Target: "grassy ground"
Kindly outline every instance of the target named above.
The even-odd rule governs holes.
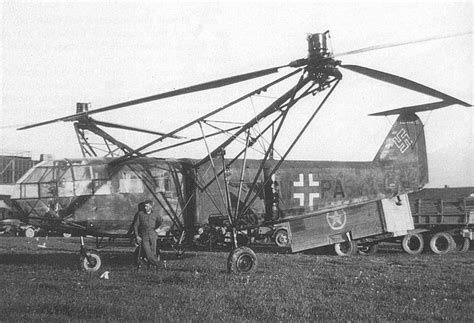
[[[45,249],[38,247],[44,240],[0,236],[0,321],[128,320],[195,321],[247,321],[380,320],[425,320],[470,321],[474,313],[474,251],[462,254],[456,253],[440,256],[429,254],[413,257],[392,249],[385,249],[375,256],[344,258],[329,255],[273,253],[264,248],[258,248],[259,269],[256,274],[240,276],[229,275],[225,271],[226,252],[187,251],[182,259],[176,259],[172,252],[166,252],[167,269],[137,271],[132,264],[131,252],[133,248],[124,246],[103,251],[104,265],[98,273],[89,274],[77,270],[79,238],[48,238]],[[98,278],[106,270],[110,272],[108,280]]]

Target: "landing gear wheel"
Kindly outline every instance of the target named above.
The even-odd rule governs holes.
[[[358,253],[361,255],[373,255],[377,253],[379,245],[376,243],[372,244],[360,245],[358,245]]]
[[[289,245],[289,239],[287,230],[281,229],[276,232],[274,240],[275,240],[275,244],[279,247],[288,247]]]
[[[459,236],[460,237],[456,238],[455,239],[456,246],[455,249],[457,252],[461,252],[463,253],[468,251],[470,247],[470,242],[469,238],[467,238]]]
[[[337,255],[347,257],[347,256],[351,256],[357,254],[358,250],[356,241],[343,241],[345,242],[337,243],[334,245],[334,249]]]
[[[245,274],[249,274],[256,271],[258,263],[257,258],[253,250],[247,247],[240,247],[235,249],[229,254],[227,262],[227,273]]]
[[[87,272],[95,272],[99,270],[101,266],[101,258],[97,252],[93,251],[87,251],[86,255],[81,255],[80,261],[80,265],[81,269]]]
[[[423,237],[420,233],[417,233],[413,234],[408,234],[403,238],[402,243],[402,249],[407,253],[413,255],[417,255],[421,253],[423,251],[424,247],[424,242]]]
[[[27,228],[25,231],[25,237],[29,238],[33,238],[35,235],[35,230],[31,228]]]
[[[455,242],[454,239],[451,234],[450,234],[446,232],[438,232],[431,238],[430,243],[430,247],[433,252],[440,255],[448,253],[453,250],[454,250],[455,246]]]

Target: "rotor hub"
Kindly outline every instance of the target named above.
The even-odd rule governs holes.
[[[332,51],[330,41],[330,36],[329,31],[323,33],[307,34],[308,50],[308,59],[318,58],[318,59],[322,58],[326,58],[332,55]]]

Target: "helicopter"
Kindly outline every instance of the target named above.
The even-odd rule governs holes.
[[[82,268],[88,271],[97,271],[101,265],[101,257],[97,251],[85,247],[83,236],[110,237],[129,237],[136,206],[143,200],[150,199],[158,206],[155,210],[164,218],[165,233],[178,253],[182,254],[186,242],[202,235],[206,225],[217,222],[231,239],[232,249],[227,260],[227,271],[233,273],[250,273],[256,270],[258,262],[255,252],[241,239],[264,226],[279,226],[285,228],[293,253],[331,244],[340,255],[353,255],[359,242],[371,251],[380,238],[404,236],[414,227],[406,194],[421,189],[429,180],[423,124],[415,113],[457,105],[472,107],[468,103],[403,77],[362,66],[342,64],[336,57],[413,43],[409,42],[370,47],[339,54],[332,53],[329,31],[307,35],[308,49],[307,56],[283,65],[203,83],[91,110],[89,104],[79,103],[75,114],[18,128],[24,130],[61,121],[73,122],[78,141],[84,158],[45,161],[36,165],[18,181],[12,199],[31,224],[81,235],[80,260]],[[368,162],[310,161],[288,160],[288,156],[342,80],[342,69],[436,98],[435,102],[381,112],[373,115],[399,115],[373,160]],[[92,115],[167,98],[223,87],[277,73],[284,69],[292,69],[288,73],[241,96],[230,102],[171,131],[161,132],[96,120]],[[292,84],[286,92],[245,122],[233,122],[233,118],[224,121],[212,119],[223,115],[243,101],[286,83]],[[301,100],[321,94],[325,95],[301,124],[296,134],[282,150],[276,148],[283,129]],[[111,135],[103,128],[113,128],[151,134],[157,138],[135,149]],[[150,156],[199,142],[204,144],[207,152],[202,159],[150,157]],[[199,129],[200,135],[190,138],[181,135],[190,128]],[[259,150],[261,158],[249,158],[250,151]]]

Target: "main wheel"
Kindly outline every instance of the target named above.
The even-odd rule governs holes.
[[[358,250],[356,241],[344,241],[346,242],[337,243],[334,245],[334,249],[337,255],[342,256],[351,256],[357,254]]]
[[[361,255],[373,255],[377,253],[379,245],[377,244],[379,243],[372,243],[374,244],[358,245],[358,253]]]
[[[417,255],[421,253],[423,251],[424,247],[424,242],[423,237],[420,233],[417,233],[413,234],[408,234],[403,238],[402,243],[402,249],[407,253],[413,255]]]
[[[227,262],[227,269],[228,273],[232,273],[243,274],[255,272],[257,268],[258,263],[257,258],[253,250],[247,247],[240,247],[235,249],[229,254]]]
[[[80,266],[82,270],[89,272],[94,272],[99,270],[101,266],[101,258],[97,252],[93,251],[87,251],[87,256],[85,255],[81,255],[80,262]]]
[[[450,234],[446,232],[438,232],[431,238],[430,243],[430,247],[433,252],[437,254],[445,254],[455,249],[455,242],[451,234]]]
[[[25,231],[25,237],[29,238],[33,238],[35,235],[35,230],[32,228],[27,228]]]
[[[454,238],[456,243],[455,250],[458,252],[466,252],[469,250],[470,246],[470,242],[469,238],[460,236],[456,237],[458,238]]]
[[[274,237],[275,244],[279,247],[288,247],[289,245],[289,239],[287,230],[283,229],[279,229],[275,234],[275,239]]]

